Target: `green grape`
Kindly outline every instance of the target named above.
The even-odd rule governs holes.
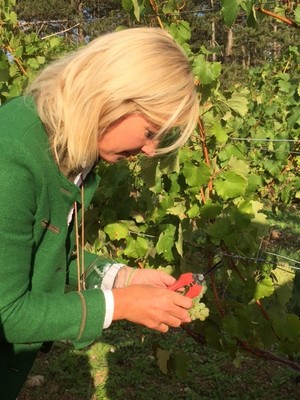
[[[193,299],[193,305],[189,312],[191,320],[193,321],[199,319],[200,321],[204,321],[209,315],[209,310],[204,303],[200,301],[206,291],[207,287],[204,281],[203,286],[203,288],[200,294],[200,295]]]

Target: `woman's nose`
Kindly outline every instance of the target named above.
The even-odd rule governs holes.
[[[141,150],[145,155],[149,157],[153,157],[154,156],[159,143],[159,141],[157,140],[154,141],[154,140],[150,143],[148,143],[141,148]]]

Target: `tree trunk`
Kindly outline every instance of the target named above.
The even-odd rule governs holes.
[[[233,31],[230,27],[227,33],[227,39],[225,49],[225,53],[224,57],[225,61],[226,62],[230,61],[233,51]]]
[[[79,25],[78,28],[78,40],[81,45],[84,41],[84,37],[83,20],[83,1],[80,1],[79,0],[77,9]]]
[[[281,51],[281,47],[279,43],[274,38],[273,47],[273,56],[274,60],[277,60],[280,56]],[[277,31],[278,26],[276,22],[275,23],[273,27],[274,36],[276,37]]]
[[[247,52],[244,45],[241,47],[242,55],[243,55],[242,62],[243,69],[249,69],[251,61],[251,58],[250,53]]]

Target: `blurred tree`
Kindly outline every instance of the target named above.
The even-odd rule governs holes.
[[[69,0],[62,2],[59,0],[17,0],[16,5],[16,11],[23,27],[28,31],[33,31],[41,37],[53,34],[63,34],[73,41],[81,43],[85,41],[89,40],[106,32],[115,30],[120,25],[129,25],[130,21],[122,6],[121,0],[107,0],[104,2],[101,0],[89,0],[85,1],[75,0]]]
[[[284,54],[290,45],[300,46],[300,36],[298,30],[284,24],[273,18],[257,13],[257,28],[252,28],[247,25],[246,14],[240,14],[231,28],[227,27],[221,14],[221,0],[204,0],[200,2],[196,0],[186,0],[178,5],[176,14],[167,16],[175,19],[179,17],[189,22],[192,33],[190,43],[193,51],[198,52],[200,48],[205,50],[209,61],[219,61],[223,64],[222,85],[228,87],[234,83],[244,82],[249,68],[265,64],[267,62],[273,62]],[[69,0],[62,2],[58,0],[17,0],[16,10],[25,30],[34,30],[41,37],[54,34],[63,34],[68,37],[71,42],[80,43],[90,40],[104,33],[114,30],[121,25],[129,27],[137,25],[124,10],[122,0],[88,0],[84,1]],[[154,12],[149,1],[145,0],[149,11],[141,18],[142,24],[151,25],[158,24],[154,16]],[[158,14],[162,12],[166,2],[161,3],[157,1]]]

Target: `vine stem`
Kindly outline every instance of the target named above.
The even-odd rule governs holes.
[[[300,25],[298,24],[294,21],[288,18],[277,14],[271,11],[267,10],[262,7],[256,7],[255,10],[264,14],[270,16],[283,22],[290,26],[294,27],[295,28],[300,29]]]
[[[204,191],[202,187],[200,189],[200,193],[202,200],[203,204],[207,203],[206,202],[206,199]]]
[[[255,301],[258,306],[260,309],[263,315],[266,320],[270,320],[270,319],[265,309],[261,303],[260,300],[257,300]]]
[[[251,347],[247,342],[242,341],[238,341],[239,348],[252,354],[256,356],[256,357],[263,358],[267,360],[275,361],[281,364],[289,367],[298,371],[300,371],[300,365],[298,362],[280,357],[268,351],[256,348]]]
[[[259,299],[254,301],[256,302],[255,303],[259,308],[265,319],[269,321],[270,319],[270,318],[267,313],[264,307]],[[242,281],[244,284],[245,282],[245,280],[238,269],[235,262],[231,259],[229,262],[230,264],[230,268],[234,270]],[[278,338],[277,334],[273,331],[277,338]]]
[[[205,159],[206,164],[209,166],[210,166],[210,161],[207,147],[206,142],[206,137],[204,125],[202,121],[202,119],[198,118],[197,124],[198,124],[199,131],[202,148]]]
[[[9,52],[12,56],[13,54],[13,59],[16,63],[21,72],[24,76],[27,76],[27,73],[22,64],[21,60],[14,55],[14,51],[11,47],[10,45],[2,45],[1,47],[5,50]]]
[[[80,26],[80,23],[76,23],[76,24],[69,28],[67,28],[61,31],[53,33],[54,34],[51,34],[44,36],[41,38],[42,40],[47,39],[54,36],[58,36],[62,34],[63,33],[65,33],[75,28],[76,27]]]
[[[293,369],[300,372],[300,365],[298,362],[280,357],[268,351],[256,348],[250,346],[248,342],[239,340],[237,342],[239,349],[247,352],[256,357],[264,359],[269,361],[273,361]],[[192,338],[198,343],[202,345],[207,345],[206,339],[200,334],[195,333],[193,330],[186,325],[181,325],[181,328]]]
[[[158,7],[155,1],[156,0],[150,0],[150,3],[153,10],[155,14],[157,20],[160,27],[160,28],[164,29],[164,27],[160,18],[158,14]]]
[[[202,119],[199,117],[197,121],[197,125],[198,125],[200,139],[206,165],[209,167],[211,166],[211,161],[209,157],[209,154],[208,149],[206,143],[206,135],[204,125]],[[212,178],[210,178],[210,180],[208,184],[208,197],[212,190],[213,186],[212,182]],[[202,188],[200,191],[204,204],[206,201],[206,199]]]
[[[215,300],[217,307],[218,311],[222,318],[224,318],[225,314],[223,308],[221,306],[218,293],[215,282],[215,276],[213,272],[210,277],[213,291]]]

